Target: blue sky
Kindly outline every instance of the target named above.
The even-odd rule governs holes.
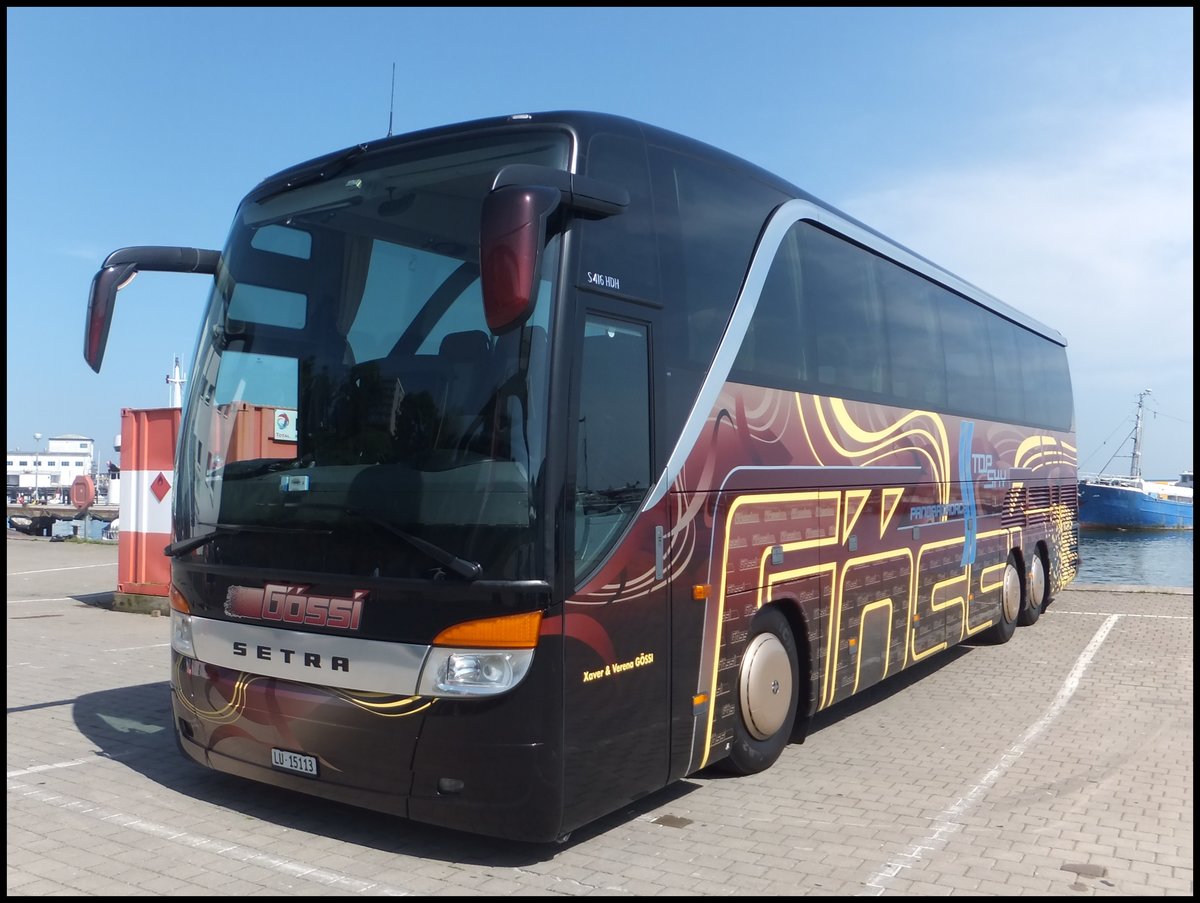
[[[260,179],[291,164],[387,134],[395,63],[394,133],[479,117],[541,110],[588,109],[632,116],[717,145],[777,173],[1066,334],[1074,380],[1081,469],[1126,471],[1136,395],[1151,388],[1142,464],[1148,477],[1172,477],[1193,464],[1193,9],[615,8],[245,8],[7,8],[8,164],[7,449],[32,449],[34,432],[94,437],[101,465],[110,456],[122,409],[167,406],[167,377],[177,354],[187,372],[208,286],[203,277],[149,273],[121,293],[101,374],[83,363],[82,344],[87,287],[106,254],[122,246],[152,244],[221,248],[237,203]]]

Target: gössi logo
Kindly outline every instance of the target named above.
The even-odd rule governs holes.
[[[308,585],[268,584],[262,589],[232,585],[227,592],[225,608],[227,614],[233,617],[346,630],[357,630],[360,625],[364,601],[368,595],[367,591],[355,590],[349,598],[310,594]]]

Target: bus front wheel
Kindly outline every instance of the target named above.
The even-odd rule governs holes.
[[[769,606],[760,610],[754,617],[738,674],[734,734],[728,757],[722,761],[725,770],[736,774],[747,775],[764,771],[778,759],[790,739],[799,700],[799,661],[795,637],[786,616],[777,608]]]

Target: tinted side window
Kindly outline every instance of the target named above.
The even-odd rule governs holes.
[[[1023,382],[1026,418],[1032,422],[1067,429],[1073,421],[1073,404],[1069,389],[1065,348],[1045,341],[1027,330],[1017,328],[1016,342]]]
[[[885,389],[884,369],[886,362],[883,309],[872,273],[873,256],[857,246],[818,229],[804,229],[802,233],[803,289],[806,322],[811,326],[806,341],[816,363],[815,376],[817,385],[834,395],[843,390],[851,392],[882,393]]]
[[[884,303],[891,391],[899,403],[922,409],[937,408],[945,405],[947,392],[946,370],[941,350],[944,344],[935,301],[937,288],[921,277],[910,271],[881,258],[877,260],[877,275]]]
[[[611,134],[599,134],[589,141],[586,175],[626,188],[630,195],[630,206],[618,215],[581,223],[582,250],[578,283],[644,299],[657,300],[660,296],[658,268],[658,244],[644,143]]]
[[[645,326],[589,314],[586,321],[582,343],[575,500],[575,561],[577,582],[581,581],[609,551],[638,510],[638,505],[650,485],[651,473],[648,344]]]
[[[1047,394],[1047,406],[1046,410],[1049,424],[1055,428],[1065,430],[1074,430],[1074,416],[1073,397],[1066,348],[1053,343],[1042,342],[1040,352],[1043,358],[1045,380],[1042,389]]]
[[[659,235],[663,298],[661,344],[656,347],[656,366],[662,367],[664,406],[657,414],[656,429],[661,436],[675,436],[682,427],[702,383],[731,314],[762,229],[771,212],[788,198],[759,181],[716,164],[663,148],[651,147],[649,152]]]
[[[800,254],[796,228],[793,228],[784,239],[768,273],[756,308],[731,372],[731,379],[753,384],[771,385],[782,388],[794,388],[807,378],[807,358],[804,345],[804,325],[802,321],[802,287]]]
[[[1073,405],[1066,349],[999,316],[922,275],[803,220],[792,227],[777,251],[729,378],[736,381],[888,403],[894,405],[1068,430],[1073,428]]]
[[[945,357],[947,401],[950,410],[965,414],[986,416],[996,408],[994,374],[988,363],[990,356],[988,321],[994,318],[983,309],[952,293],[942,292],[941,297],[942,348]]]
[[[671,351],[682,354],[688,366],[707,368],[734,306],[761,231],[770,212],[787,198],[767,186],[714,164],[682,154],[651,147],[651,156],[656,192],[665,217],[664,226],[674,237],[667,250],[674,258],[666,300],[668,326],[679,344]]]
[[[1023,383],[1016,340],[1017,327],[1009,321],[997,317],[990,320],[988,326],[992,355],[992,364],[996,389],[994,415],[996,419],[1021,422],[1025,419],[1023,396]]]

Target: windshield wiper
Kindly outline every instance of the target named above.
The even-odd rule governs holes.
[[[349,164],[368,150],[369,144],[362,143],[344,151],[329,155],[318,160],[314,166],[309,169],[295,173],[277,189],[261,197],[255,198],[255,202],[260,204],[285,193],[330,179],[346,169]]]
[[[308,465],[305,461],[294,459],[252,459],[252,460],[228,462],[224,466],[221,472],[221,479],[228,481],[233,481],[258,477],[262,475],[287,469],[294,469]]]
[[[479,578],[482,573],[482,567],[480,563],[461,558],[442,548],[398,528],[379,518],[369,515],[365,515],[374,522],[378,524],[417,548],[467,581],[473,581]]]
[[[403,530],[379,516],[365,510],[353,508],[343,508],[350,515],[363,517],[391,532],[467,581],[474,581],[483,573],[481,564],[457,556],[447,550]]]
[[[455,574],[468,581],[474,581],[480,577],[483,569],[481,564],[456,556],[451,552],[403,530],[371,511],[350,506],[315,502],[304,502],[296,507],[302,509],[313,509],[336,510],[353,517],[360,517],[388,531],[406,542]]]
[[[646,488],[640,485],[628,485],[620,488],[596,489],[588,489],[580,490],[575,494],[587,512],[619,507],[625,504],[637,503],[645,496]]]
[[[220,537],[241,533],[300,534],[323,533],[327,534],[333,531],[289,528],[269,526],[222,524],[215,524],[211,532],[174,542],[164,547],[164,554],[169,557],[177,557],[201,547]]]

